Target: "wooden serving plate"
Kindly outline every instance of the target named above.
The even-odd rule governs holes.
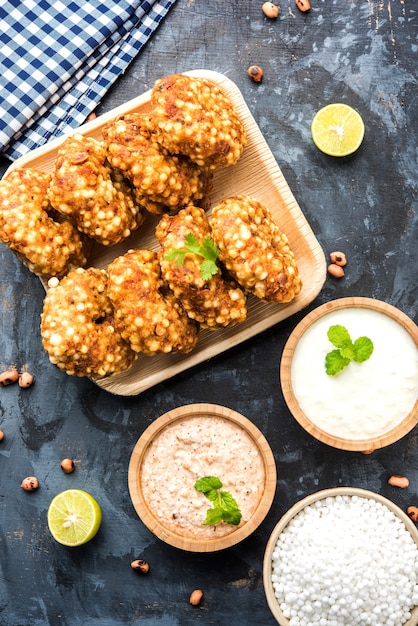
[[[263,563],[263,581],[265,593],[268,605],[274,617],[280,626],[289,626],[290,622],[284,615],[275,596],[272,580],[272,556],[274,549],[279,537],[293,517],[294,517],[303,509],[317,501],[329,497],[343,496],[346,495],[372,499],[384,505],[400,518],[403,523],[417,545],[418,545],[418,529],[409,517],[396,505],[393,502],[377,493],[359,488],[343,487],[337,487],[337,488],[325,489],[310,495],[298,502],[286,512],[276,525],[268,541],[265,552]],[[415,626],[418,622],[418,606],[411,611],[411,618],[404,624],[398,626]]]
[[[215,171],[211,205],[215,205],[226,197],[234,195],[248,195],[265,204],[281,229],[287,236],[295,256],[303,283],[302,291],[292,302],[285,304],[265,304],[251,295],[248,300],[248,319],[234,327],[214,331],[201,330],[198,346],[188,355],[179,354],[157,355],[152,357],[141,355],[130,370],[101,379],[94,379],[95,383],[109,392],[120,395],[135,395],[254,336],[309,305],[320,292],[326,278],[326,261],[322,250],[292,193],[275,159],[236,85],[222,74],[207,70],[196,70],[185,73],[192,76],[207,78],[220,87],[232,102],[246,129],[248,138],[247,145],[241,158],[236,165]],[[154,234],[158,218],[148,216],[144,225],[131,237],[120,244],[107,248],[96,245],[89,261],[89,265],[104,268],[115,258],[131,248],[143,248],[158,250],[159,246]],[[147,112],[150,107],[150,91],[81,126],[76,132],[101,140],[103,125],[118,116],[132,112]],[[8,172],[19,167],[29,167],[52,172],[59,147],[64,138],[59,138],[31,152],[13,163]]]
[[[333,435],[323,430],[308,417],[299,405],[293,391],[291,377],[291,368],[293,356],[298,342],[307,329],[319,319],[334,311],[350,308],[361,308],[370,309],[385,314],[394,320],[406,330],[418,348],[418,328],[410,318],[394,306],[372,298],[360,297],[346,297],[326,303],[313,310],[304,318],[300,321],[291,334],[283,351],[280,369],[280,377],[283,394],[289,409],[293,416],[304,429],[319,441],[336,448],[352,451],[358,451],[368,453],[397,441],[412,430],[418,422],[418,400],[405,418],[393,428],[381,435],[372,438],[358,439],[347,439]]]
[[[128,473],[128,484],[130,496],[134,507],[138,515],[147,528],[160,539],[168,544],[186,551],[199,552],[212,552],[226,549],[246,539],[262,523],[272,504],[276,489],[276,467],[273,454],[267,441],[259,429],[246,417],[224,406],[203,403],[183,406],[172,410],[157,418],[144,432],[139,439],[133,450],[129,464]],[[264,491],[253,515],[247,522],[229,534],[209,540],[205,540],[181,536],[163,526],[157,518],[151,512],[143,495],[141,487],[141,471],[143,459],[149,445],[165,427],[179,421],[196,418],[200,416],[220,417],[240,426],[252,439],[255,443],[263,460],[265,473]]]

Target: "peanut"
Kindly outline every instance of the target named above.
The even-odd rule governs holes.
[[[303,12],[306,12],[310,10],[311,6],[309,0],[296,0],[296,4],[299,9]]]
[[[414,522],[418,522],[418,507],[413,506],[409,506],[407,509],[407,514]]]
[[[255,82],[261,82],[263,77],[263,70],[258,66],[250,66],[247,71],[249,77]]]
[[[388,480],[388,484],[401,488],[405,488],[409,486],[409,481],[407,477],[398,475],[392,475]]]
[[[131,564],[131,568],[143,574],[147,574],[148,573],[150,568],[149,563],[141,559],[136,559],[138,560],[134,560]]]
[[[5,386],[9,385],[15,382],[19,379],[19,372],[15,369],[11,369],[7,371],[6,371],[1,374],[0,375],[0,385]]]
[[[19,377],[19,379],[18,383],[21,388],[26,388],[31,387],[34,381],[34,377],[31,373],[27,372],[22,372]]]
[[[21,484],[22,489],[26,490],[27,491],[32,491],[36,490],[39,486],[39,483],[37,478],[33,476],[29,476],[24,479]]]
[[[62,469],[64,473],[68,474],[73,472],[75,468],[75,464],[73,460],[68,458],[66,458],[62,460],[61,465],[61,469]]]
[[[199,589],[196,589],[191,593],[190,598],[190,604],[194,606],[195,606],[199,605],[203,597],[203,591]]]
[[[342,267],[346,265],[347,261],[346,259],[346,255],[342,252],[338,251],[335,251],[330,253],[330,259],[332,263]]]
[[[279,7],[274,4],[271,2],[266,2],[262,5],[262,9],[267,18],[273,19],[278,17],[279,13]]]
[[[346,274],[345,273],[342,267],[334,263],[331,263],[328,267],[328,273],[332,276],[336,278],[340,278],[344,276]]]

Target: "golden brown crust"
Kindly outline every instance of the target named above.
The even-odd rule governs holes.
[[[187,76],[182,74],[174,74],[156,81],[151,93],[151,108],[150,121],[157,141],[173,154],[183,154],[202,167],[213,169],[231,165],[238,161],[246,144],[246,131],[231,102],[217,85],[206,79]]]
[[[84,269],[80,268],[69,273],[56,286],[49,289],[45,297],[41,320],[41,333],[43,345],[49,356],[51,362],[69,375],[105,377],[110,374],[128,369],[137,357],[115,328],[113,307],[107,295],[107,275],[105,271],[95,268]]]
[[[189,318],[180,303],[162,279],[157,253],[147,250],[131,250],[116,259],[108,266],[108,294],[114,307],[116,327],[134,351],[152,355],[159,353],[180,352],[188,353],[195,347],[198,340],[198,325]]]
[[[247,291],[264,301],[283,303],[291,301],[301,290],[302,284],[295,258],[285,234],[281,232],[267,208],[261,203],[247,196],[233,196],[226,199],[213,208],[210,220],[213,238],[220,251],[219,258],[238,283]]]
[[[190,317],[200,323],[203,328],[215,329],[234,325],[246,319],[247,312],[245,295],[235,283],[222,277],[221,273],[217,273],[209,280],[205,280],[200,276],[202,257],[190,252],[186,254],[184,263],[180,266],[174,261],[167,260],[166,256],[168,252],[174,249],[184,249],[187,235],[192,232],[201,244],[206,237],[211,237],[211,233],[205,212],[200,207],[189,206],[172,216],[164,215],[157,226],[156,231],[156,236],[161,246],[159,257],[162,273],[165,279],[176,296],[181,302]]]
[[[127,181],[112,171],[106,160],[106,148],[102,143],[80,134],[67,138],[59,148],[48,194],[52,206],[62,214],[71,216],[80,231],[105,246],[116,244],[130,236],[144,222],[144,214],[142,208],[134,199],[131,188]]]
[[[87,258],[85,241],[68,219],[59,221],[54,219],[47,195],[50,178],[48,173],[29,168],[25,169],[19,168],[12,171],[0,181],[0,238],[9,248],[18,253],[23,263],[34,273],[41,278],[46,279],[53,276],[61,277],[73,268],[85,265]]]
[[[208,194],[211,188],[212,178],[210,172],[194,163],[186,156],[169,154],[167,150],[157,143],[147,126],[147,119],[144,115],[137,113],[132,113],[116,119],[105,125],[103,132],[104,142],[107,148],[108,159],[113,168],[121,170],[134,186],[137,201],[150,212],[156,214],[161,214],[169,210],[178,209],[188,204],[198,201]]]

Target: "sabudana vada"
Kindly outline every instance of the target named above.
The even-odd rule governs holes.
[[[203,209],[193,206],[189,206],[174,215],[163,215],[156,228],[156,236],[160,244],[159,259],[163,276],[175,295],[181,302],[189,317],[195,320],[204,328],[215,330],[221,328],[233,326],[238,323],[245,320],[247,315],[246,296],[234,281],[222,276],[221,269],[209,279],[203,278],[201,273],[202,257],[190,251],[185,254],[183,263],[179,264],[174,260],[168,260],[167,255],[172,251],[178,249],[184,249],[187,236],[191,233],[201,244],[206,237],[211,238],[211,233],[207,217]]]
[[[214,207],[209,221],[214,241],[219,249],[219,259],[243,289],[264,301],[282,303],[290,302],[301,291],[302,283],[295,258],[287,237],[279,228],[268,209],[261,202],[244,195],[228,197]]]
[[[246,144],[246,131],[230,100],[217,85],[206,79],[180,74],[173,74],[157,80],[151,92],[151,103],[150,124],[156,140],[171,153],[186,155],[199,166],[211,169],[233,165],[239,160]]]
[[[107,274],[105,270],[91,267],[87,269],[79,268],[72,271],[54,286],[50,287],[45,296],[41,320],[41,331],[42,343],[52,363],[68,374],[78,376],[91,376],[104,377],[117,372],[127,370],[135,360],[136,354],[124,340],[115,325],[113,307],[107,293]]]
[[[74,268],[85,265],[87,258],[87,248],[85,240],[69,220],[55,215],[46,195],[50,180],[50,174],[30,168],[19,168],[12,171],[0,181],[0,240],[16,253],[24,264],[41,279],[47,279],[54,276],[61,277]]]
[[[158,215],[196,202],[206,196],[210,192],[213,176],[208,170],[197,165],[186,156],[180,155],[172,155],[156,141],[147,126],[147,117],[138,113],[131,113],[111,121],[104,126],[103,133],[104,142],[107,149],[107,158],[112,167],[122,171],[132,184],[137,202],[143,206],[151,213]]]
[[[79,230],[104,246],[114,245],[129,237],[144,221],[144,210],[135,200],[129,182],[112,170],[106,159],[106,148],[103,143],[80,134],[67,138],[59,148],[48,193],[49,200],[54,208],[61,213],[71,217]]]
[[[115,259],[108,267],[108,294],[114,307],[116,328],[135,352],[141,352],[150,356],[159,353],[181,352],[188,353],[197,345],[199,326],[188,317],[184,309],[162,278],[157,252],[147,250],[130,250],[126,254]]]

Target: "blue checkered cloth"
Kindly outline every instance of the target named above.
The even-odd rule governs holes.
[[[14,160],[51,139],[78,127],[96,107],[113,83],[125,70],[156,29],[176,0],[77,0],[7,0],[0,3],[0,151],[9,159]]]

